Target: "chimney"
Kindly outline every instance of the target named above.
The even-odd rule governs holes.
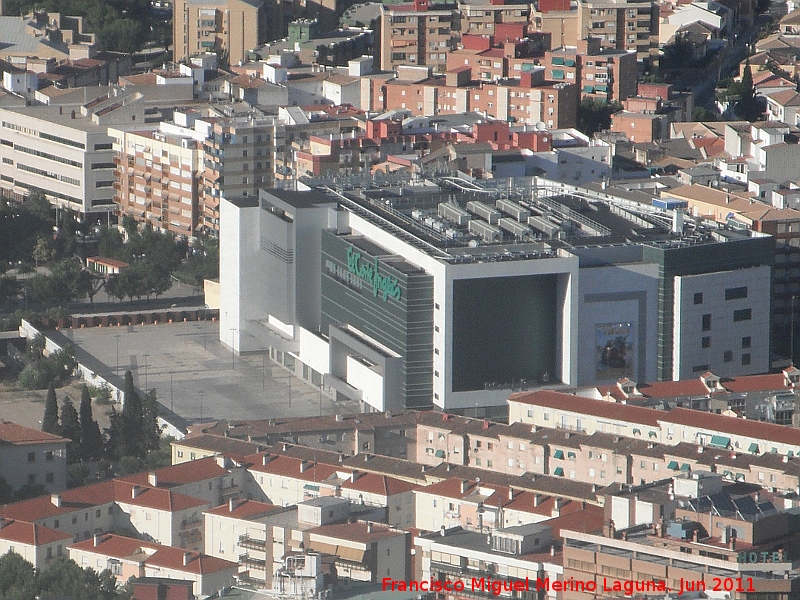
[[[613,520],[610,520],[605,522],[604,529],[605,537],[612,539],[616,539],[616,533],[615,526]]]
[[[541,500],[540,494],[536,493],[535,492],[533,500],[534,506],[534,507],[538,507],[540,503],[540,498]]]
[[[0,531],[7,523],[7,519],[3,517],[0,517]]]
[[[236,506],[235,500],[232,498],[230,499],[229,500],[229,512],[233,512]]]
[[[312,464],[304,460],[302,460],[300,464],[300,473],[304,473],[311,465]]]
[[[191,560],[191,552],[184,552],[183,555],[183,566],[186,567],[189,563]]]
[[[703,446],[698,446],[697,450],[698,454],[702,454],[704,450]]]
[[[54,506],[59,508],[62,507],[62,499],[60,494],[51,494],[51,502]]]
[[[514,496],[514,490],[511,488],[509,488],[508,493],[508,498],[509,500],[513,500]]]
[[[555,544],[551,544],[550,549],[550,555],[551,557],[555,556]]]
[[[148,473],[148,481],[149,485],[153,487],[157,487],[158,485],[158,478],[156,473],[152,471]]]
[[[339,464],[343,464],[344,460],[344,454],[342,453],[340,453],[338,459]]]
[[[262,466],[266,466],[270,461],[271,460],[271,456],[270,455],[265,453],[262,457]]]
[[[732,535],[730,536],[729,537],[728,546],[729,550],[734,551],[736,548],[736,537]]]
[[[368,454],[364,454],[364,461],[367,462],[369,461],[370,457],[370,455]]]
[[[467,491],[469,484],[469,480],[463,479],[462,479],[460,483],[460,491],[463,495]]]
[[[337,414],[335,417],[335,421],[338,422],[342,422],[343,420],[343,415],[341,414]]]
[[[288,448],[288,444],[286,443],[282,443],[282,452],[286,452]]]
[[[371,521],[367,521],[366,525],[367,533],[372,533],[372,523]]]
[[[482,429],[487,430],[488,430],[490,426],[490,422],[488,420],[484,420],[482,425]]]
[[[102,534],[96,533],[93,537],[93,546],[95,547],[99,546],[102,540]]]
[[[141,491],[141,487],[137,485],[133,485],[131,489],[131,498],[134,499],[138,497]]]
[[[554,500],[553,510],[552,508],[551,514],[552,518],[560,517],[561,515],[562,501],[559,497]]]
[[[695,544],[696,543],[699,541],[699,531],[698,529],[694,529],[692,535],[692,540]]]

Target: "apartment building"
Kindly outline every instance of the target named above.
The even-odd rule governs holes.
[[[25,560],[31,563],[35,569],[40,570],[45,568],[56,558],[66,554],[66,548],[73,540],[73,536],[68,533],[22,520],[0,517],[0,556],[12,552],[18,554]]]
[[[379,55],[377,63],[381,71],[391,71],[402,65],[422,65],[429,66],[437,71],[445,71],[448,53],[456,48],[460,27],[460,14],[458,10],[429,4],[428,0],[416,0],[411,4],[381,5]]]
[[[672,445],[687,442],[703,446],[715,446],[756,455],[766,452],[794,457],[800,448],[800,435],[795,429],[770,423],[753,421],[678,407],[664,411],[634,406],[622,403],[588,399],[551,391],[515,394],[509,400],[509,419],[543,427],[555,427],[590,433],[600,432]],[[711,381],[720,381],[714,376]],[[715,384],[709,389],[717,389]],[[719,391],[725,391],[720,385]]]
[[[635,53],[621,50],[601,48],[601,38],[592,37],[579,41],[575,47],[563,47],[544,53],[545,78],[555,81],[564,81],[579,85],[582,98],[591,98],[606,101],[621,101],[636,94],[637,89],[636,58]]]
[[[191,137],[182,137],[165,134],[156,127],[130,131],[110,129],[108,134],[115,140],[114,144],[117,181],[115,199],[120,217],[128,216],[159,231],[168,231],[180,236],[193,237],[197,231],[199,216],[199,177],[202,167],[200,143]]]
[[[67,471],[66,456],[66,446],[68,439],[33,429],[5,420],[0,420],[0,477],[14,490],[29,486],[43,485],[46,492],[57,492],[66,488]]]
[[[639,62],[648,59],[658,50],[659,4],[648,0],[643,1],[611,0],[578,0],[578,35],[580,40],[590,36],[600,38],[602,49],[613,49],[635,52]]]
[[[120,581],[126,581],[131,577],[157,577],[193,581],[193,597],[208,597],[233,584],[238,568],[238,563],[222,559],[138,539],[112,534],[97,535],[91,539],[73,544],[69,547],[69,557],[84,568],[90,568],[99,573],[108,568]]]
[[[247,60],[247,52],[268,41],[282,37],[284,33],[283,12],[280,4],[269,0],[226,0],[222,1],[180,0],[173,4],[173,27],[174,61],[179,62],[188,61],[191,57],[208,52],[219,52],[227,64],[234,65]]]
[[[461,16],[460,24],[463,34],[488,35],[502,35],[503,27],[498,25],[518,24],[527,25],[530,13],[530,5],[519,3],[476,1],[461,0],[458,4],[458,9]]]

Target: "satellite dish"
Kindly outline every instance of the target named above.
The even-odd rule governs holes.
[[[537,122],[535,126],[538,131],[544,131],[546,128],[546,126],[544,122],[540,121],[538,122]]]

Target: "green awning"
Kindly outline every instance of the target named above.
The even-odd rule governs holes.
[[[759,447],[757,443],[753,442],[754,443],[751,443],[748,449],[748,451],[754,453],[758,453],[759,451]]]
[[[585,85],[583,89],[584,92],[587,93],[594,93],[594,87],[590,85]]]
[[[794,457],[794,452],[790,450],[787,454],[787,457],[791,458]]]
[[[713,435],[709,444],[710,446],[723,449],[727,449],[730,444],[730,439],[731,438],[717,435]]]
[[[552,72],[552,78],[556,80],[561,80],[565,79],[564,71],[560,69],[553,69]]]
[[[638,428],[633,428],[632,433],[635,435],[641,435],[641,430]]]
[[[683,463],[680,468],[680,470],[686,472],[686,471],[690,471],[690,465],[686,463]]]
[[[653,438],[657,437],[657,433],[654,431],[650,431],[648,435],[649,435],[649,437]]]
[[[563,57],[553,57],[552,60],[552,64],[555,65],[564,65],[565,62]]]
[[[597,85],[596,88],[598,92],[606,92],[608,88],[607,87],[606,85]]]
[[[777,453],[778,451],[776,447],[774,447],[771,449],[771,453]]]
[[[554,458],[556,459],[563,460],[564,458],[564,454],[562,450],[556,450],[554,454]]]
[[[677,461],[672,460],[668,465],[668,469],[673,470],[679,470],[679,466],[677,462]]]
[[[320,487],[317,485],[309,484],[305,484],[303,488],[305,490],[317,492],[319,492]]]
[[[742,473],[738,473],[735,477],[736,481],[741,481],[745,479],[745,475]]]
[[[570,459],[576,459],[576,453],[571,451],[567,453],[567,458]]]
[[[727,470],[726,469],[723,473],[723,476],[733,478],[733,474],[731,471]]]
[[[569,67],[574,67],[575,65],[576,64],[574,59],[566,59],[564,62],[565,65]]]
[[[445,458],[445,451],[440,449],[435,451],[435,457],[440,458]]]
[[[564,475],[564,471],[562,467],[557,467],[554,472],[554,475],[558,476],[562,476]]]

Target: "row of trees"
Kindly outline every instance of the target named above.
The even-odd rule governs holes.
[[[26,389],[45,389],[49,386],[60,386],[67,382],[71,377],[77,365],[71,346],[50,353],[47,357],[44,356],[45,342],[44,336],[39,334],[32,340],[29,350],[30,363],[23,369],[19,376],[19,385]]]
[[[126,371],[124,388],[125,400],[121,413],[111,406],[110,425],[103,435],[93,415],[90,391],[86,385],[82,386],[80,407],[77,412],[71,399],[65,395],[59,412],[55,390],[52,385],[48,390],[42,424],[43,431],[70,439],[67,447],[67,460],[69,464],[103,461],[122,463],[122,472],[134,472],[145,467],[152,468],[169,464],[169,453],[162,450],[161,429],[158,424],[158,406],[155,390],[148,391],[142,398],[135,389],[131,371]]]
[[[10,552],[0,557],[0,597],[6,600],[34,600],[40,598],[79,598],[83,600],[129,600],[132,596],[129,585],[118,589],[116,579],[109,569],[104,570],[99,574],[90,568],[82,568],[74,561],[64,556],[55,558],[47,569],[40,570],[34,569],[33,565],[14,552]]]

